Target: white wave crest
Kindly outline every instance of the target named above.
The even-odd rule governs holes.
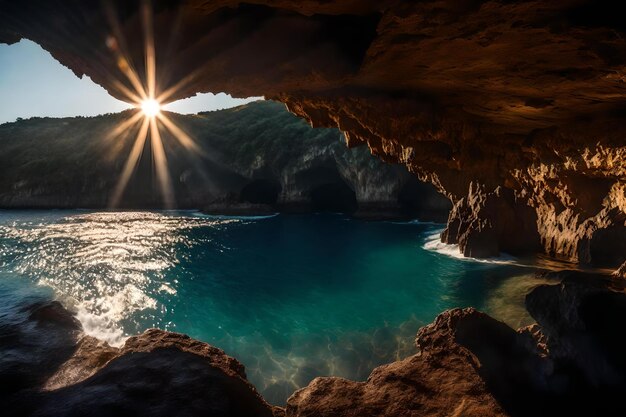
[[[461,252],[458,244],[449,244],[442,242],[440,236],[443,229],[439,229],[434,233],[426,238],[423,247],[425,249],[443,255],[461,260],[489,264],[495,264],[516,265],[521,266],[515,257],[503,253],[500,257],[482,258],[465,257]]]

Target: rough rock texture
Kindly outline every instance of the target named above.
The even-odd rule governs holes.
[[[611,405],[610,397],[626,391],[626,362],[620,346],[623,333],[626,327],[621,319],[626,312],[626,282],[618,279],[612,282],[596,281],[589,283],[586,276],[575,275],[561,285],[537,287],[526,299],[527,309],[540,325],[546,338],[546,345],[551,357],[562,368],[554,370],[556,375],[559,371],[570,376],[569,380],[552,381],[553,385],[558,383],[561,389],[565,388],[582,394],[597,391],[603,405]]]
[[[626,261],[625,263],[621,265],[621,267],[616,270],[613,274],[614,277],[619,278],[626,279]]]
[[[564,273],[565,279],[560,285],[540,285],[527,296],[528,310],[539,323],[516,331],[488,316],[473,309],[456,309],[442,313],[435,321],[418,332],[416,343],[420,353],[409,358],[375,369],[366,382],[354,382],[336,378],[318,378],[308,386],[296,392],[288,401],[287,416],[483,416],[500,415],[523,416],[585,415],[622,416],[626,410],[622,397],[626,384],[626,363],[621,352],[621,338],[625,329],[620,319],[626,311],[624,284],[575,273]]]
[[[109,361],[101,363],[79,360],[72,363],[76,368],[73,373],[63,368],[65,375],[85,373],[84,366],[92,374],[87,378],[75,377],[65,380],[64,386],[57,383],[53,390],[42,392],[36,402],[41,402],[32,410],[27,410],[35,415],[49,416],[90,415],[129,415],[152,416],[191,415],[272,417],[275,410],[265,402],[246,378],[243,366],[236,360],[225,355],[223,351],[183,335],[152,329],[132,338]],[[88,355],[80,347],[78,351],[82,356],[103,358],[102,347],[93,346]],[[109,354],[111,347],[104,347],[105,354]],[[280,415],[282,410],[276,409],[276,415]]]
[[[454,340],[457,326],[474,321],[488,320],[490,324],[502,324],[472,309],[457,309],[442,313],[434,323],[421,329],[416,337],[416,346],[422,352],[406,359],[376,368],[365,382],[356,382],[338,378],[317,378],[308,386],[298,391],[288,400],[287,415],[303,417],[324,416],[379,416],[383,417],[428,416],[506,416],[478,374],[479,363],[473,355]]]
[[[317,378],[291,396],[285,409],[269,406],[246,379],[242,364],[219,349],[182,335],[153,329],[129,339],[120,350],[82,334],[79,323],[60,304],[32,296],[18,306],[4,300],[1,286],[0,345],[0,397],[5,415],[64,416],[90,415],[105,416],[135,415],[156,416],[176,415],[328,417],[403,416],[490,416],[537,417],[561,415],[576,416],[623,416],[626,412],[623,395],[626,390],[626,369],[621,340],[626,329],[621,318],[626,312],[626,285],[622,280],[565,272],[561,284],[538,286],[527,296],[526,305],[538,324],[516,330],[472,308],[448,310],[417,332],[416,343],[418,353],[405,359],[376,368],[365,382],[358,382],[332,377]]]
[[[221,350],[183,335],[152,329],[129,339],[121,349],[112,348],[105,343],[82,334],[80,325],[73,316],[58,303],[41,301],[34,304],[17,306],[16,310],[0,318],[0,398],[3,402],[3,416],[77,416],[82,415],[105,416],[162,416],[185,415],[236,416],[282,416],[284,410],[268,405],[247,380],[243,366],[235,359],[228,356]]]
[[[158,89],[168,101],[207,91],[225,91],[238,96],[264,95],[285,102],[290,110],[317,126],[336,126],[345,132],[350,145],[367,144],[372,152],[389,161],[405,163],[417,176],[432,183],[456,205],[444,241],[460,243],[463,253],[479,256],[497,255],[500,250],[519,253],[537,250],[584,263],[617,266],[625,261],[626,159],[624,111],[626,94],[626,28],[611,3],[586,0],[532,1],[358,1],[220,0],[158,1],[144,14],[139,1],[111,1],[108,8],[95,0],[76,2],[41,0],[26,3],[0,0],[0,42],[12,43],[26,37],[39,43],[78,75],[86,74],[115,96],[129,101],[133,85],[123,73],[134,67],[142,81],[146,79],[142,17],[153,15]],[[521,242],[512,242],[509,232],[519,235]]]
[[[336,129],[312,129],[301,119],[287,112],[282,104],[269,101],[260,101],[231,109],[186,116],[171,113],[167,115],[196,143],[197,150],[184,149],[164,128],[161,136],[168,155],[168,167],[177,207],[203,209],[211,212],[244,214],[264,212],[326,210],[345,212],[362,216],[408,216],[444,222],[451,204],[429,184],[421,183],[402,166],[385,164],[369,154],[366,149],[346,149],[341,133]],[[135,138],[133,130],[117,137],[110,137],[110,132],[132,112],[87,118],[36,118],[0,125],[0,207],[56,208],[60,207],[107,208]],[[147,144],[143,158],[121,202],[124,207],[141,208],[162,207],[163,202],[152,175],[151,150]]]

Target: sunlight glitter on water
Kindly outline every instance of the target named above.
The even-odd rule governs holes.
[[[187,245],[198,244],[188,240],[180,231],[196,227],[216,226],[237,220],[183,219],[158,213],[140,212],[117,212],[113,213],[91,213],[65,217],[57,223],[15,223],[11,226],[1,226],[0,233],[4,238],[0,254],[3,259],[12,258],[16,260],[11,266],[14,272],[28,276],[40,285],[51,287],[67,305],[74,309],[87,334],[103,339],[113,345],[121,345],[125,339],[121,323],[139,311],[157,308],[157,301],[150,295],[156,292],[163,292],[171,296],[176,294],[176,279],[169,283],[162,271],[174,266],[178,261],[174,246],[178,244]]]
[[[208,216],[193,212],[115,212],[95,213],[76,211],[0,212],[0,274],[41,288],[49,286],[63,303],[74,310],[88,333],[119,346],[127,337],[153,327],[184,333],[225,350],[244,364],[249,378],[270,402],[281,405],[294,390],[309,383],[315,377],[329,374],[363,381],[374,367],[415,353],[414,338],[417,330],[447,308],[472,306],[492,310],[514,321],[524,306],[517,284],[506,285],[507,280],[533,271],[512,265],[465,261],[423,248],[425,243],[442,225],[417,223],[364,222],[337,215],[238,217]],[[513,297],[516,309],[502,308],[495,300]]]

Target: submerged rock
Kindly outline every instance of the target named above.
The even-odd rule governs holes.
[[[540,323],[516,331],[504,324],[471,308],[450,310],[439,315],[434,322],[419,331],[416,340],[419,353],[409,358],[375,369],[366,382],[355,382],[337,378],[317,378],[309,386],[297,391],[288,401],[287,416],[487,416],[498,415],[521,416],[586,416],[590,415],[623,416],[626,411],[621,395],[626,391],[626,363],[621,352],[621,339],[624,331],[621,318],[626,314],[626,295],[623,288],[608,285],[603,279],[590,285],[592,277],[566,273],[562,284],[539,286],[528,295],[527,304],[530,312]]]
[[[83,335],[78,320],[57,302],[42,302],[18,308],[0,317],[0,398],[3,402],[3,415],[12,416],[163,416],[186,415],[235,416],[281,416],[283,411],[266,403],[246,378],[244,367],[237,360],[226,355],[223,351],[184,335],[153,329],[148,330],[141,335],[129,338],[120,350],[92,337]]]

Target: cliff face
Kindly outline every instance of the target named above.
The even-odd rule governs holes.
[[[346,133],[349,145],[367,144],[372,152],[388,161],[404,163],[414,173],[433,184],[455,204],[443,241],[457,242],[467,255],[488,256],[503,251],[520,253],[538,250],[585,263],[615,265],[625,261],[625,188],[624,105],[626,90],[626,28],[609,2],[566,0],[552,2],[462,1],[293,1],[283,0],[159,1],[141,14],[141,2],[112,1],[107,8],[95,0],[71,3],[41,0],[27,4],[5,0],[0,2],[0,42],[13,42],[25,37],[39,43],[78,75],[86,74],[115,96],[127,100],[132,84],[124,74],[131,67],[145,80],[143,20],[152,15],[155,44],[158,92],[166,92],[165,101],[209,91],[225,91],[238,96],[262,95],[285,102],[290,110],[317,126],[337,126]]]
[[[190,116],[172,114],[168,115],[196,144],[192,150],[184,149],[166,130],[161,136],[168,155],[168,166],[174,190],[177,207],[205,209],[214,212],[248,212],[330,210],[366,216],[422,216],[428,219],[444,220],[450,204],[429,185],[420,182],[408,173],[404,167],[387,165],[373,157],[364,149],[347,150],[341,134],[337,129],[311,129],[305,122],[286,111],[281,103],[259,101],[242,107]],[[41,119],[22,120],[0,126],[0,207],[83,207],[104,208],[109,206],[111,197],[134,142],[133,129],[119,137],[110,137],[109,133],[133,112],[89,118]],[[144,155],[121,202],[122,207],[145,208],[163,207],[159,192],[153,183],[150,147],[146,145]]]

